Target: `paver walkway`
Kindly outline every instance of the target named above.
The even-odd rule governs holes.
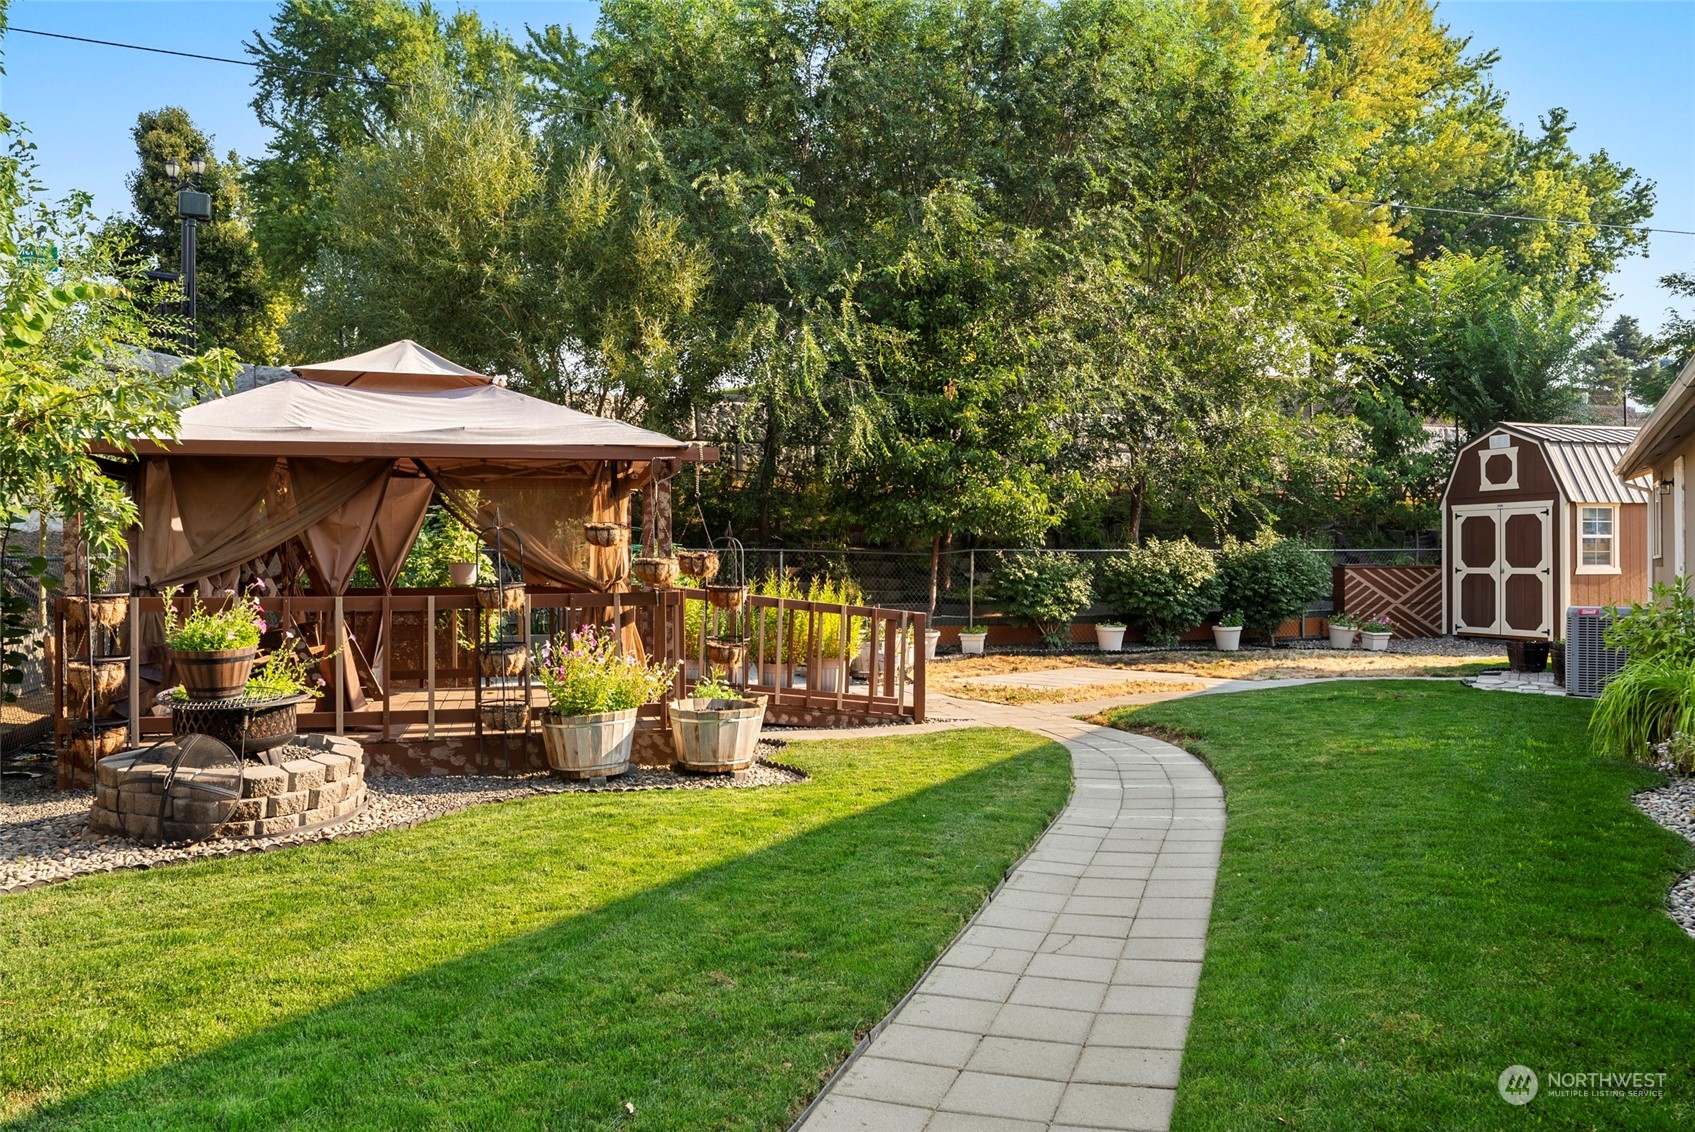
[[[1038,1130],[1167,1129],[1204,948],[1225,817],[1221,786],[1200,761],[1168,743],[1072,719],[1076,705],[1014,708],[946,698],[935,707],[953,725],[982,724],[1017,727],[1059,740],[1072,751],[1075,785],[1071,802],[997,894],[797,1127],[805,1132],[1034,1132]]]

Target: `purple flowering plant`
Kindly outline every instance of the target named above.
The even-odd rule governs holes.
[[[165,639],[168,647],[178,652],[206,652],[257,647],[262,634],[268,627],[256,593],[243,597],[230,590],[223,591],[224,603],[216,610],[202,605],[198,592],[194,595],[193,604],[186,617],[179,619],[174,604],[176,587],[167,587],[163,590]]]
[[[676,664],[640,660],[635,655],[620,651],[615,633],[586,624],[567,639],[563,633],[541,647],[537,676],[549,697],[553,710],[563,717],[628,710],[662,697],[671,688],[676,674]]]

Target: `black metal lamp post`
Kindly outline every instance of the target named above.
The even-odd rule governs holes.
[[[181,242],[181,259],[184,294],[183,310],[188,326],[188,347],[190,353],[197,353],[197,294],[195,276],[196,230],[198,222],[209,222],[212,218],[212,204],[210,195],[200,190],[200,179],[207,167],[204,158],[197,154],[189,158],[190,175],[183,178],[181,165],[173,158],[166,161],[165,172],[177,188],[177,213],[183,224]]]

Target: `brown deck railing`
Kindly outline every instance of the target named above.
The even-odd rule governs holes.
[[[530,586],[522,616],[532,642],[589,625],[633,624],[647,654],[679,664],[674,693],[680,696],[699,674],[713,668],[706,656],[708,637],[733,633],[746,636],[746,654],[739,671],[719,672],[735,684],[766,694],[774,707],[923,719],[925,714],[924,614],[898,609],[751,596],[733,622],[707,604],[703,589],[677,589],[611,594],[583,594]],[[391,729],[422,726],[432,738],[439,727],[471,725],[482,735],[477,653],[464,639],[474,634],[477,600],[472,589],[442,588],[262,599],[262,608],[285,627],[314,623],[321,642],[341,640],[344,629],[367,653],[381,640],[386,654],[380,696],[358,711],[345,698],[345,674],[354,657],[344,651],[329,662],[330,690],[298,722],[307,730]],[[141,700],[142,668],[163,678],[163,656],[145,657],[130,643],[127,699],[133,737],[167,733],[170,720],[153,716]],[[56,717],[62,747],[74,724],[66,713],[65,648],[55,658]],[[142,617],[163,612],[163,598],[141,597],[131,601],[127,638],[136,642]],[[54,610],[57,640],[67,641],[63,597]],[[664,722],[663,706],[644,708],[644,716]],[[466,691],[473,693],[473,706],[462,706]],[[521,681],[528,697],[534,677]]]

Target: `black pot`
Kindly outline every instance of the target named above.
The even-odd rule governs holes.
[[[1509,640],[1507,644],[1507,654],[1511,671],[1527,673],[1540,673],[1547,670],[1551,643],[1544,641]]]
[[[1557,685],[1563,688],[1566,684],[1566,645],[1562,643],[1555,643],[1550,650],[1551,661]]]

